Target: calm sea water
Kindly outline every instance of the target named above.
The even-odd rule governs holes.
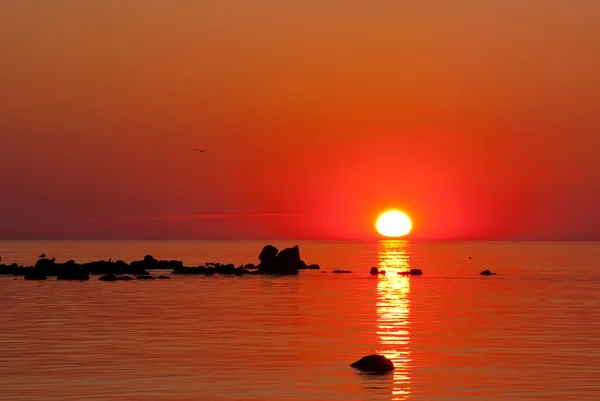
[[[0,400],[101,400],[105,401],[221,400],[599,400],[600,385],[600,243],[502,242],[464,242],[414,243],[393,241],[366,243],[340,242],[299,242],[302,256],[307,263],[319,263],[324,271],[302,271],[298,277],[175,277],[171,280],[117,282],[68,282],[51,280],[42,283],[0,277]],[[264,242],[181,242],[101,242],[78,241],[72,242],[0,242],[0,254],[4,263],[33,263],[42,251],[58,260],[139,259],[149,252],[159,259],[179,259],[190,265],[213,261],[239,263],[255,262]],[[375,351],[394,359],[397,369],[387,376],[359,375],[348,364]],[[421,277],[400,277],[394,272],[417,267],[426,273]],[[370,277],[370,266],[379,266],[389,271],[386,277]],[[486,268],[498,272],[497,277],[480,277],[478,273]],[[353,274],[337,275],[330,271],[337,268],[353,270]],[[271,242],[280,248],[296,244],[282,240]]]

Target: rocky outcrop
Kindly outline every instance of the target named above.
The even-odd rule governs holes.
[[[345,270],[335,269],[337,270],[333,270],[332,273],[343,274],[348,274],[353,272],[349,270]]]
[[[376,373],[383,373],[393,371],[395,368],[393,362],[384,356],[376,354],[371,354],[373,355],[366,356],[355,362],[350,365],[352,367],[360,370],[365,372]]]
[[[88,280],[90,275],[103,275],[99,279],[103,281],[115,281],[131,279],[131,277],[121,277],[121,275],[132,275],[139,279],[155,279],[148,272],[154,270],[171,270],[172,274],[191,274],[240,276],[257,274],[278,275],[297,275],[299,270],[308,269],[320,269],[320,265],[314,264],[308,265],[301,259],[298,245],[280,251],[272,245],[266,245],[258,256],[260,262],[257,267],[253,264],[241,264],[237,267],[231,263],[224,264],[213,262],[208,262],[203,266],[185,267],[182,261],[172,260],[158,260],[147,254],[142,260],[134,261],[129,264],[123,261],[102,260],[79,264],[74,261],[69,261],[65,263],[56,263],[55,259],[40,258],[34,266],[0,265],[0,274],[8,274],[18,276],[26,276],[30,279],[43,276],[50,277],[56,277],[60,280]]]
[[[300,269],[305,269],[307,266],[305,262],[301,260],[298,246],[284,249],[273,257],[273,253],[277,249],[271,245],[267,245],[263,249],[259,256],[261,263],[257,266],[259,274],[282,275],[296,275]]]

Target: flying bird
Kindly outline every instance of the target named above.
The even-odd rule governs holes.
[[[204,149],[194,149],[194,150],[200,152],[204,152],[208,150]]]

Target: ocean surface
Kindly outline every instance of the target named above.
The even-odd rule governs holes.
[[[298,244],[304,261],[321,265],[321,271],[303,271],[296,277],[173,276],[172,280],[100,282],[95,275],[88,282],[27,281],[9,276],[0,277],[0,400],[107,401],[226,400],[600,400],[600,243],[520,242],[304,242],[282,241],[74,241],[40,242],[0,241],[2,263],[34,264],[40,252],[61,261],[134,260],[150,254],[159,259],[179,259],[192,266],[206,262],[257,263],[257,256],[266,242],[281,248]],[[393,359],[397,369],[386,376],[363,375],[348,366],[362,356],[379,352]],[[403,277],[394,273],[411,268],[423,269],[422,277]],[[387,270],[387,276],[371,276],[368,271],[373,265]],[[499,275],[482,278],[478,272],[489,268]],[[332,269],[349,269],[352,274],[332,274]]]

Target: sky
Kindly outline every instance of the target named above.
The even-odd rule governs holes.
[[[388,208],[402,209],[413,218],[412,239],[600,240],[600,52],[600,1],[442,0],[419,1],[291,0],[158,1],[154,0],[4,0],[0,8],[0,239],[374,239],[376,215]]]

